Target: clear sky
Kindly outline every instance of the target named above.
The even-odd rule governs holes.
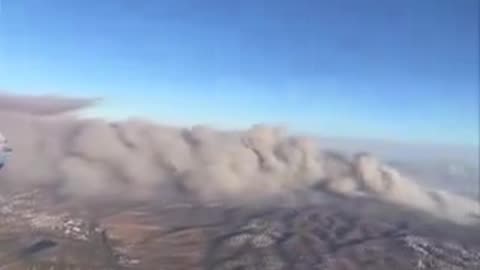
[[[116,118],[133,114],[157,119],[164,122],[195,123],[209,123],[226,127],[239,127],[258,122],[284,123],[296,130],[329,135],[443,143],[478,144],[479,38],[479,0],[471,0],[180,0],[0,0],[0,89],[18,93],[78,95],[104,97],[105,101],[94,113]]]

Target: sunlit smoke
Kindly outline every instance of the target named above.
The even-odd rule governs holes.
[[[8,137],[15,152],[9,164],[0,174],[0,178],[4,185],[23,187],[47,184],[55,185],[64,194],[77,197],[94,197],[117,196],[124,199],[155,198],[161,196],[167,186],[174,187],[176,191],[190,194],[204,200],[227,198],[238,200],[252,200],[266,196],[285,193],[295,190],[313,190],[318,189],[345,196],[369,196],[406,206],[417,208],[460,223],[470,222],[471,215],[477,208],[475,202],[444,192],[426,190],[368,154],[358,154],[352,159],[333,153],[320,150],[314,138],[289,135],[285,129],[263,125],[256,125],[247,130],[238,132],[216,130],[206,126],[183,128],[159,125],[149,121],[134,118],[114,123],[99,119],[81,119],[64,113],[93,105],[96,99],[66,99],[52,96],[36,97],[18,97],[11,95],[0,95],[0,130]]]

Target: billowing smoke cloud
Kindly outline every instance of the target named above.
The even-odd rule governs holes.
[[[56,97],[28,97],[0,96],[0,129],[9,139],[15,151],[9,164],[0,174],[1,182],[7,186],[55,185],[62,192],[72,196],[89,197],[120,196],[124,198],[154,198],[160,196],[168,187],[197,196],[202,199],[226,198],[250,200],[260,197],[288,192],[295,190],[313,190],[318,189],[345,196],[370,196],[406,206],[414,207],[460,223],[470,222],[478,208],[476,202],[440,191],[428,191],[367,154],[358,154],[351,160],[330,152],[320,151],[314,139],[298,136],[289,136],[285,129],[258,125],[242,132],[220,131],[204,126],[185,128],[162,126],[142,119],[131,119],[116,123],[111,123],[101,119],[81,119],[57,114],[79,109],[92,104],[93,100],[64,99]]]

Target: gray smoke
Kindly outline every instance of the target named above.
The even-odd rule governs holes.
[[[438,216],[462,223],[472,222],[473,216],[478,209],[477,204],[473,201],[441,191],[430,191],[403,177],[395,170],[381,163],[370,154],[356,154],[352,160],[330,152],[320,151],[315,139],[289,135],[285,129],[263,125],[257,125],[245,131],[221,131],[205,126],[186,128],[158,125],[146,120],[134,119],[113,123],[100,119],[81,119],[64,113],[92,105],[94,100],[88,99],[65,99],[57,97],[20,97],[0,95],[0,129],[9,139],[15,151],[9,163],[0,174],[1,181],[8,186],[28,187],[34,185],[52,184],[58,187],[64,194],[81,197],[95,197],[118,196],[122,198],[154,198],[160,196],[167,186],[192,194],[206,200],[225,197],[233,199],[246,200],[298,190],[310,190],[317,189],[347,196],[368,196],[423,210]]]
[[[0,92],[0,111],[7,112],[19,112],[34,115],[54,115],[62,113],[69,112],[93,105],[100,100],[87,98],[82,99],[78,98],[71,98],[57,97],[52,95],[38,96],[21,96]]]

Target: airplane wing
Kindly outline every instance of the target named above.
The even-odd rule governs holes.
[[[9,145],[8,142],[7,138],[1,133],[0,134],[0,169],[2,169],[5,165],[7,161],[8,157],[13,150]]]

